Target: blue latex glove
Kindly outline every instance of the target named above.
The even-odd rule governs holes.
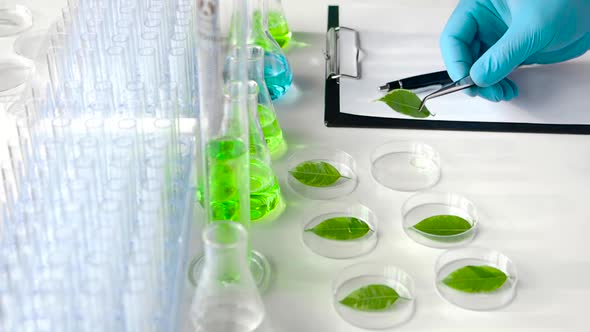
[[[450,76],[454,81],[469,75],[478,87],[466,91],[471,95],[479,95],[492,101],[509,100],[518,95],[518,87],[511,81],[505,77],[521,64],[544,64],[561,62],[583,55],[590,47],[590,0],[461,0],[448,22],[440,38],[442,54]]]

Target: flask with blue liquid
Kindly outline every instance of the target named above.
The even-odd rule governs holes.
[[[250,29],[248,39],[248,44],[254,44],[263,48],[265,53],[264,58],[264,78],[272,100],[276,100],[285,94],[291,86],[293,77],[292,71],[289,63],[283,51],[279,45],[270,34],[268,27],[268,18],[267,14],[268,0],[249,0],[249,9]]]

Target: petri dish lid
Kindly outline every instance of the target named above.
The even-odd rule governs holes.
[[[32,15],[30,11],[27,7],[20,5],[14,5],[2,7],[0,4],[0,37],[12,36],[22,32],[28,29],[32,26],[33,22]]]
[[[21,87],[29,80],[34,67],[31,62],[23,58],[7,58],[5,59],[0,59],[0,77],[2,78],[0,81],[0,95],[7,95]]]
[[[48,30],[34,30],[22,34],[16,39],[13,45],[14,52],[19,55],[26,58],[33,60],[37,59],[41,54],[45,54],[49,46],[49,35]]]
[[[433,148],[426,144],[418,142],[412,142],[394,141],[379,146],[373,153],[371,157],[371,171],[372,175],[377,182],[389,188],[397,191],[410,192],[417,191],[432,187],[439,181],[441,172],[440,167],[440,158],[438,152]]]

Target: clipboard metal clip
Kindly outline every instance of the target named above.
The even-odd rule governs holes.
[[[354,29],[346,27],[335,27],[329,29],[326,36],[326,49],[324,52],[326,63],[326,77],[329,79],[337,79],[343,77],[357,79],[361,79],[360,62],[360,39],[358,31]],[[344,59],[349,57],[342,56],[342,49],[347,50],[352,48],[353,60],[353,73],[345,73],[341,71],[341,61]],[[341,45],[341,33],[352,33],[352,45]],[[345,40],[350,40],[350,38],[345,38]]]

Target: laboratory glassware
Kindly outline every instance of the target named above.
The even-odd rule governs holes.
[[[265,51],[264,58],[264,76],[271,98],[275,100],[281,97],[290,89],[293,78],[293,74],[288,59],[279,45],[273,38],[268,29],[268,18],[266,14],[268,4],[266,0],[253,0],[248,2],[248,8],[249,12],[248,16],[249,22],[248,44],[254,44],[262,47]]]
[[[284,210],[286,206],[281,193],[281,189],[277,178],[271,166],[271,162],[270,153],[262,132],[259,120],[259,105],[258,100],[259,88],[255,81],[249,81],[248,90],[249,129],[250,173],[250,216],[252,222],[265,222],[276,220]]]
[[[202,235],[205,248],[204,262],[197,285],[191,308],[190,315],[195,332],[252,332],[264,321],[265,312],[264,305],[249,268],[247,232],[241,224],[230,221],[218,221],[207,226]]]
[[[283,134],[283,131],[278,121],[276,112],[274,108],[270,94],[264,79],[264,49],[259,46],[253,45],[249,45],[247,50],[248,56],[248,79],[256,82],[259,90],[258,99],[258,114],[260,125],[272,159],[276,160],[282,157],[287,152],[288,146]]]
[[[269,31],[272,36],[277,42],[281,48],[285,48],[288,44],[292,37],[292,33],[287,22],[281,0],[269,0],[268,21]]]

